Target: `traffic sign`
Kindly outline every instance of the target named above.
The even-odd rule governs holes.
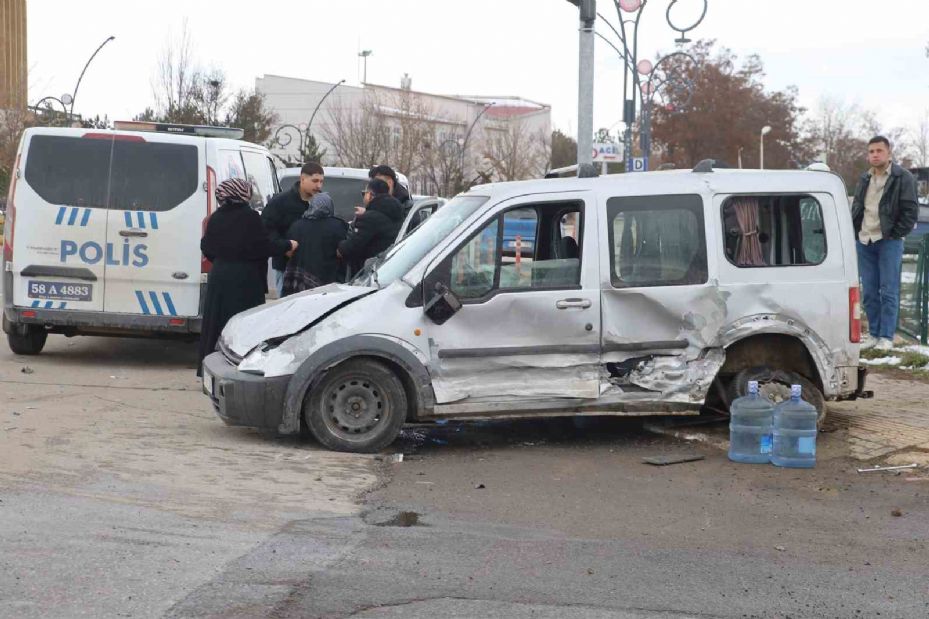
[[[632,165],[632,172],[643,172],[648,170],[648,161],[647,157],[631,157]]]
[[[622,161],[623,157],[623,148],[621,144],[611,143],[593,143],[593,162],[601,162]]]

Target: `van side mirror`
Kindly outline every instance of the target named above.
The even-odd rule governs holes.
[[[431,296],[425,301],[424,308],[424,313],[428,317],[435,323],[439,325],[444,323],[462,308],[462,303],[458,298],[446,285],[441,282],[435,282]]]

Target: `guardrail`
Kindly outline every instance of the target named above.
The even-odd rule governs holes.
[[[917,340],[923,345],[929,345],[929,234],[905,241],[901,280],[900,309],[898,331]]]

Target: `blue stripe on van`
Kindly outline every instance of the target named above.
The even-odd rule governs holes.
[[[70,211],[70,215],[67,224],[69,226],[73,226],[75,223],[78,213],[78,209],[73,207]]]
[[[66,211],[66,207],[62,206],[59,209],[55,222],[55,225],[61,225]]]
[[[87,226],[91,213],[91,209],[85,207],[84,211],[83,216],[80,223],[80,226],[83,227]]]
[[[124,216],[126,227],[131,228],[132,226],[132,222],[131,213],[128,211],[124,211]]]
[[[136,214],[137,215],[138,227],[144,229],[146,228],[145,222],[144,213],[140,211],[137,211]]]
[[[164,292],[163,297],[165,301],[166,306],[171,316],[178,316],[177,312],[170,295],[168,292]]]
[[[160,316],[164,314],[156,292],[150,290],[149,296],[154,310],[156,314]]]
[[[157,214],[154,212],[149,212],[151,228],[157,231],[158,227]]]
[[[137,299],[141,307],[143,314],[150,315],[151,313],[145,300],[144,296],[142,292],[137,290],[135,293]]]
[[[32,308],[38,308],[41,302],[38,300],[34,300],[31,305]]]

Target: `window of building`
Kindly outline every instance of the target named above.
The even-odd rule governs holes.
[[[813,265],[820,264],[826,257],[826,241],[821,205],[814,197],[803,195],[746,195],[727,198],[722,207],[725,254],[728,260],[736,266],[745,268],[760,267]]]
[[[615,288],[701,284],[707,281],[707,263],[702,198],[698,195],[663,195],[657,196],[622,197],[610,198],[607,203],[611,259],[611,282]]]

